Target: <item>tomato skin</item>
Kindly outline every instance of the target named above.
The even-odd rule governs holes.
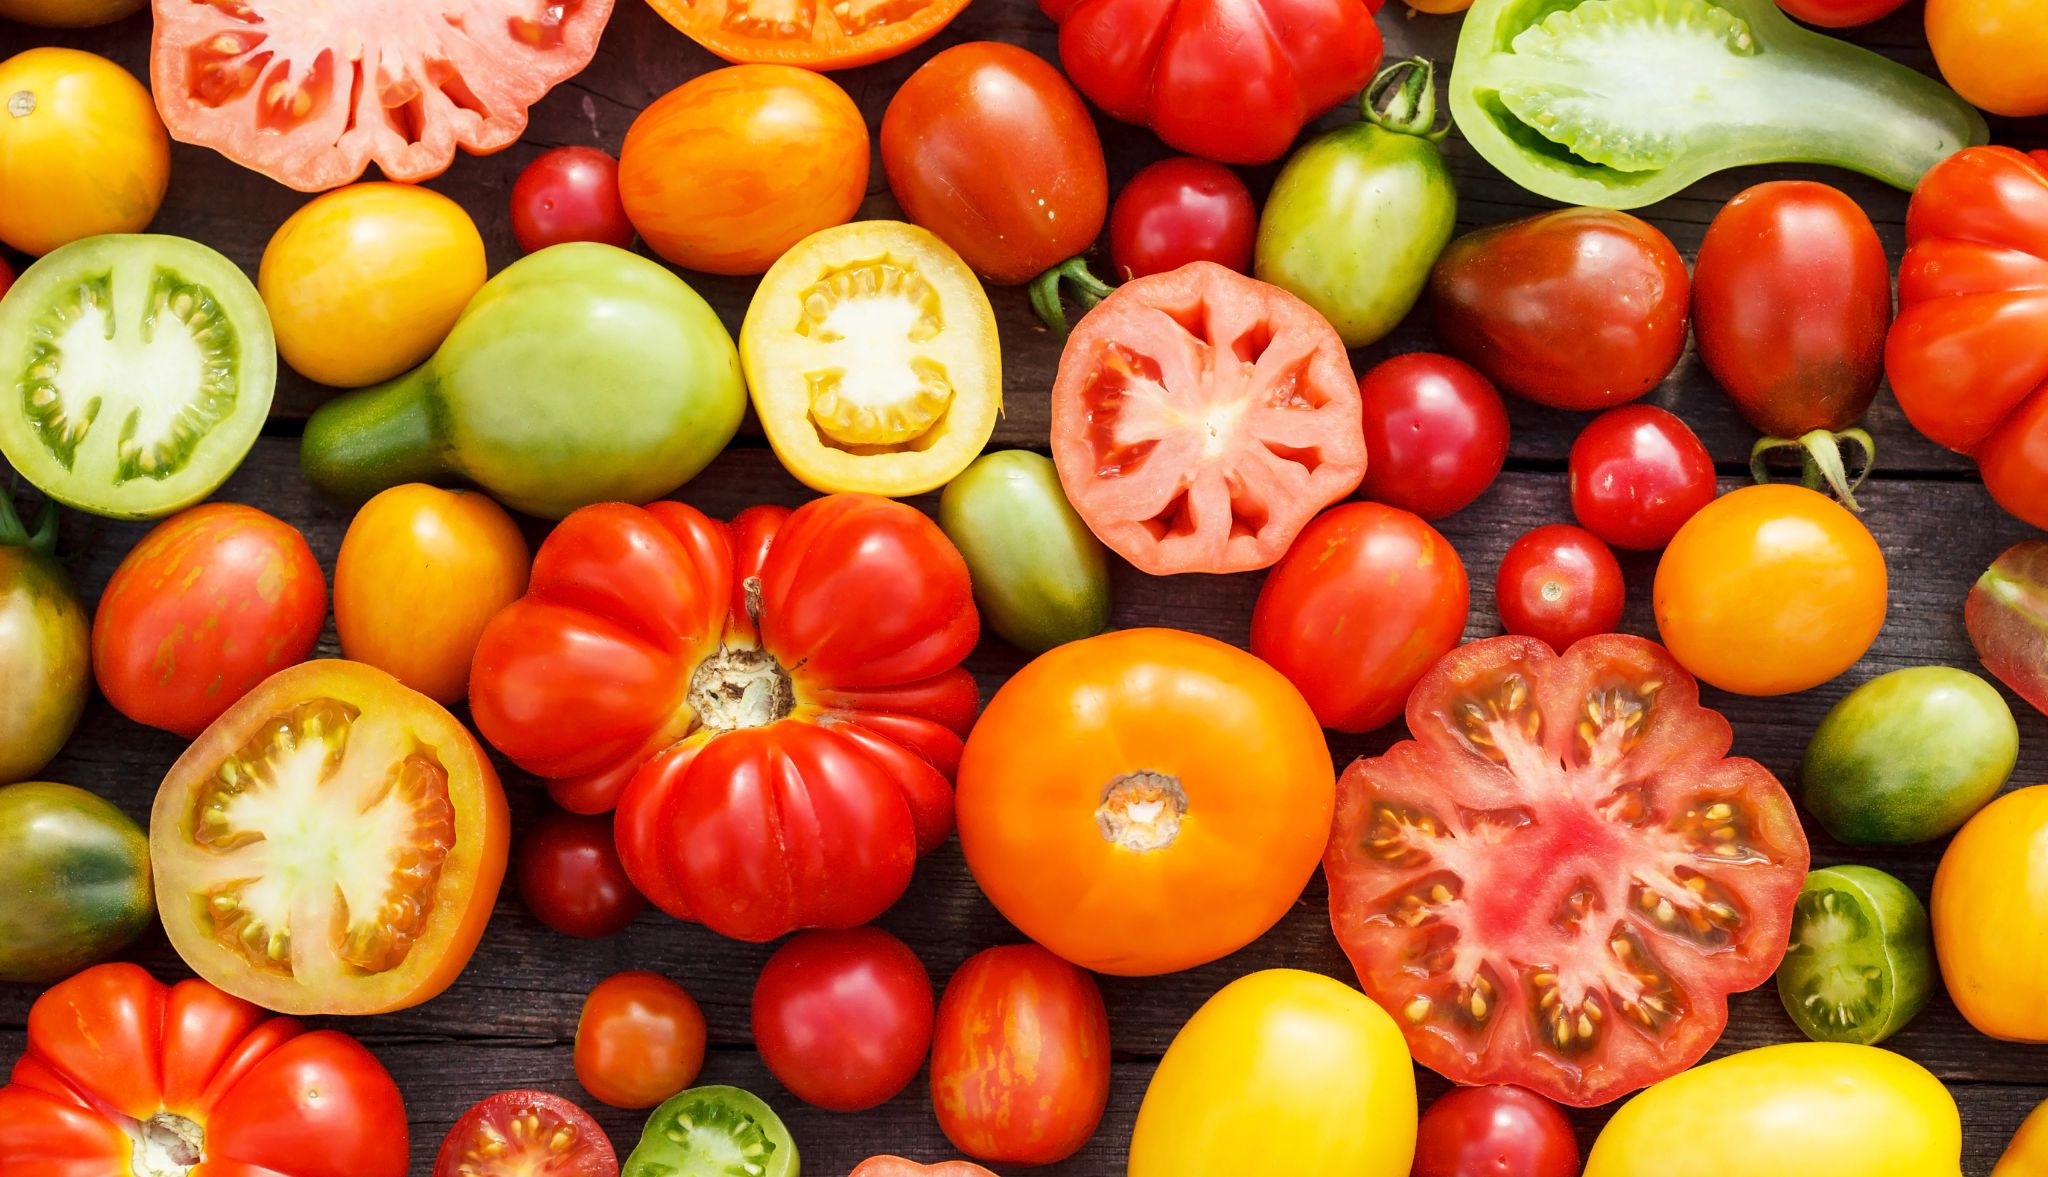
[[[1846,28],[1870,23],[1880,19],[1903,6],[1906,0],[1778,0],[1780,8],[1793,17],[1803,22],[1825,28]]]
[[[1110,1040],[1107,1013],[1093,976],[1034,944],[993,947],[968,958],[948,982],[938,1008],[931,1062],[931,1098],[939,1124],[950,1141],[968,1156],[1000,1164],[1050,1164],[1074,1155],[1093,1135],[1107,1103],[1110,1075]]]
[[[1571,1123],[1557,1105],[1521,1088],[1509,1086],[1455,1087],[1432,1103],[1421,1117],[1413,1177],[1579,1177],[1580,1155]]]
[[[1621,568],[1609,548],[1591,533],[1571,525],[1553,524],[1532,530],[1516,540],[1504,556],[1496,577],[1495,605],[1506,633],[1538,637],[1560,653],[1582,638],[1614,632],[1624,612],[1625,588]]]
[[[593,1097],[610,1106],[631,1109],[651,1108],[690,1086],[702,1068],[707,1040],[706,1024],[699,1005],[690,994],[668,979],[650,972],[630,971],[608,977],[587,994],[577,1026],[573,1058],[578,1081]]]
[[[635,234],[619,193],[619,161],[601,149],[584,146],[565,146],[544,151],[522,170],[511,193],[511,225],[521,251],[529,254],[552,245],[578,241],[609,244],[619,248],[630,248]]]
[[[1112,262],[1119,281],[1166,272],[1198,259],[1209,261],[1243,273],[1251,269],[1258,213],[1248,189],[1234,171],[1214,162],[1183,156],[1158,161],[1138,171],[1118,194],[1110,212],[1109,231]]]
[[[794,935],[771,956],[756,982],[751,1003],[751,1027],[756,1046],[772,1074],[799,1098],[832,1111],[862,1111],[887,1101],[911,1083],[931,1047],[936,1007],[928,974],[914,953],[897,938],[875,927],[813,931]]]
[[[615,845],[610,817],[551,812],[529,829],[517,848],[516,879],[521,899],[540,922],[562,934],[579,938],[604,938],[625,930],[647,905],[626,874]]]
[[[608,1137],[588,1113],[567,1099],[542,1091],[512,1090],[494,1094],[472,1106],[449,1131],[436,1158],[431,1177],[619,1177],[619,1163]]]
[[[1997,1039],[2021,1042],[2048,1042],[2048,986],[2036,964],[2048,947],[2048,902],[2048,786],[2035,785],[2004,794],[1976,813],[1951,840],[1936,872],[1930,906],[1942,977],[1959,1010],[1977,1030]]]
[[[2039,63],[2048,57],[2048,27],[2039,18],[2039,10],[2027,0],[1929,0],[1925,14],[1926,33],[1942,77],[1966,99],[1986,112],[2023,118],[2048,113],[2048,77],[2044,77]]]
[[[64,48],[38,47],[0,61],[0,92],[8,96],[8,117],[0,123],[0,242],[38,257],[71,242],[101,234],[140,233],[149,226],[164,199],[169,177],[169,140],[146,88],[122,67],[98,55]]]
[[[1629,550],[1654,550],[1666,546],[1684,523],[1715,498],[1716,480],[1711,457],[1692,429],[1674,415],[1656,406],[1632,405],[1604,412],[1585,427],[1571,448],[1568,466],[1573,513],[1581,525],[1609,544]]]
[[[1491,382],[1474,368],[1449,356],[1410,352],[1384,361],[1366,372],[1358,381],[1368,458],[1365,477],[1359,488],[1361,496],[1434,520],[1459,511],[1485,492],[1501,471],[1508,451],[1509,425],[1505,405]]]

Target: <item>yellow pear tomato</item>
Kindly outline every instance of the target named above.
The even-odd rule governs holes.
[[[2048,1042],[2048,950],[2048,784],[2008,792],[1977,812],[1951,841],[1936,872],[1930,909],[1940,967],[1951,997],[1972,1026],[1992,1037],[2023,1042]]]
[[[2036,1107],[2023,1123],[1992,1172],[1990,1177],[2040,1177],[2048,1172],[2048,1101]]]
[[[47,47],[30,49],[0,63],[0,241],[31,255],[41,255],[78,240],[96,235],[141,232],[150,224],[163,200],[169,179],[169,139],[148,91],[134,75],[108,59],[78,50]]]

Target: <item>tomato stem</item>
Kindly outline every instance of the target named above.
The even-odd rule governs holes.
[[[1802,458],[1801,484],[1812,490],[1831,492],[1848,510],[1860,512],[1861,508],[1853,495],[1875,466],[1875,444],[1870,434],[1860,427],[1834,431],[1823,428],[1811,430],[1797,438],[1765,437],[1758,440],[1752,450],[1750,466],[1753,479],[1761,485],[1773,481],[1767,458],[1779,450],[1798,449]],[[1861,458],[1851,478],[1842,451],[1843,441],[1851,442],[1860,452]]]
[[[1114,287],[1095,276],[1084,258],[1077,256],[1047,270],[1030,284],[1030,301],[1041,320],[1058,338],[1065,339],[1069,332],[1063,301],[1065,284],[1072,283],[1074,300],[1085,310],[1091,309],[1111,293]]]
[[[9,493],[0,492],[0,547],[25,547],[42,556],[54,556],[59,522],[59,509],[56,501],[47,502],[38,520],[35,531],[31,533],[20,519]]]
[[[1364,91],[1361,106],[1365,120],[1388,131],[1420,137],[1438,143],[1449,133],[1450,123],[1436,130],[1436,103],[1433,64],[1426,58],[1418,56],[1394,63],[1381,70]]]

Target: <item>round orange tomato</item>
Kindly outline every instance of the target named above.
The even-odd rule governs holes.
[[[1983,1034],[2010,1041],[2048,1043],[2048,976],[2040,967],[2048,952],[2048,784],[2008,792],[1977,813],[1953,838],[1936,872],[1929,908],[1942,977],[1959,1011]]]
[[[142,232],[153,219],[166,193],[170,167],[169,139],[147,89],[122,66],[94,54],[63,48],[39,46],[0,63],[0,241],[31,255],[41,255],[76,240],[101,234]]]
[[[1971,103],[1994,114],[2023,117],[2048,113],[2048,15],[2037,0],[1928,0],[1924,19],[1928,39],[1943,78]]]
[[[525,594],[531,561],[527,544],[513,519],[491,499],[479,492],[406,484],[381,492],[361,508],[346,533],[337,560],[333,595],[336,626],[344,656],[380,668],[440,704],[451,705],[466,698],[470,665],[485,625],[499,610]]]
[[[690,269],[725,275],[759,274],[809,234],[850,221],[865,196],[869,170],[869,138],[862,114],[842,88],[818,74],[784,65],[739,65],[700,75],[654,102],[633,122],[622,149],[618,184],[628,218],[648,246],[665,259]]]
[[[686,990],[656,973],[636,971],[616,974],[599,983],[587,996],[578,1023],[574,1046],[574,1067],[580,1083],[595,1098],[613,1107],[639,1109],[655,1106],[691,1085],[703,1065],[707,1040],[706,1022],[699,1006]]]
[[[1077,965],[1117,975],[1153,975],[1191,967],[1231,953],[1265,932],[1289,909],[1316,868],[1328,837],[1334,801],[1332,760],[1313,711],[1283,675],[1249,654],[1205,636],[1165,629],[1138,629],[1108,634],[1062,645],[1031,662],[998,692],[972,731],[957,778],[958,826],[963,852],[977,882],[1000,911],[1028,936]]]
[[[1867,529],[1849,511],[1822,494],[1792,484],[1745,486],[1709,503],[1682,526],[1661,557],[1654,583],[1654,614],[1665,645],[1687,671],[1718,688],[1739,694],[1765,696],[1805,690],[1840,675],[1866,652],[1882,628],[1887,608],[1887,573],[1883,554]]]
[[[894,57],[929,40],[965,8],[968,0],[910,0],[889,5],[839,6],[820,4],[793,9],[776,0],[648,0],[660,15],[702,46],[729,61],[771,63],[825,70],[850,68]]]

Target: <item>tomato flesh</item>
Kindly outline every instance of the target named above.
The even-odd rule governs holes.
[[[542,1091],[512,1090],[489,1096],[468,1110],[444,1138],[431,1177],[619,1177],[619,1162],[603,1129],[584,1110],[566,1099]]]

